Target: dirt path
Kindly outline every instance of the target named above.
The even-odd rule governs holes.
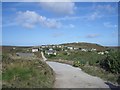
[[[41,52],[42,57],[45,62],[47,60],[46,57],[45,57],[43,52]]]
[[[47,64],[54,70],[56,74],[56,77],[55,86],[53,87],[58,88],[108,88],[110,87],[106,85],[103,80],[100,79],[100,78],[89,75],[82,71],[78,68],[73,67],[69,65],[55,62],[51,62],[47,61]]]

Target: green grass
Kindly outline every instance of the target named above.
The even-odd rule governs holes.
[[[117,82],[119,75],[118,74],[114,74],[106,71],[98,67],[94,66],[84,66],[79,68],[82,68],[82,70],[91,75],[99,77],[105,80],[106,81],[113,82],[111,83],[117,84],[118,80]]]
[[[63,51],[62,52],[58,52],[58,54],[56,56],[52,57],[51,57],[47,55],[45,56],[49,59],[58,59],[67,60],[71,61],[69,60],[74,61],[78,61],[86,63],[89,62],[87,63],[91,65],[95,65],[100,61],[98,60],[103,60],[101,59],[105,57],[105,55],[98,55],[97,52],[88,52],[74,51],[69,51],[69,55],[65,54],[67,53]]]
[[[54,73],[52,69],[44,62],[41,61],[37,58],[33,60],[16,59],[14,60],[10,58],[9,58],[6,56],[7,57],[3,58],[7,60],[3,60],[3,70],[2,77],[3,85],[2,85],[3,87],[22,88],[52,88],[54,83]],[[7,62],[8,61],[10,62]]]

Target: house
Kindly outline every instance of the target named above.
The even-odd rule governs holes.
[[[91,51],[96,51],[96,49],[94,48],[92,48]]]
[[[104,55],[104,52],[98,52],[98,54]]]
[[[63,46],[58,46],[58,48],[61,48]]]
[[[87,52],[89,50],[85,49],[81,49],[81,51]]]
[[[80,48],[74,48],[74,50],[78,50]]]
[[[110,52],[106,51],[105,50],[105,54],[108,54]]]
[[[56,46],[54,45],[51,47],[56,48]]]
[[[34,48],[33,47],[32,52],[38,52],[40,50],[38,48]]]
[[[13,51],[14,50],[17,48],[13,47]]]
[[[66,51],[68,50],[63,50]]]
[[[44,52],[48,55],[56,55],[56,51],[54,50],[48,50]]]
[[[75,48],[71,47],[66,47],[70,50],[73,50]]]
[[[53,51],[53,49],[51,48],[48,50]]]
[[[45,45],[40,46],[43,48],[45,48]]]

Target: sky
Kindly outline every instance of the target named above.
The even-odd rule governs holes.
[[[118,3],[116,2],[2,2],[2,45],[26,46],[34,46],[50,44],[73,43],[71,42],[83,42],[94,43],[99,44],[105,46],[117,46],[118,44]]]

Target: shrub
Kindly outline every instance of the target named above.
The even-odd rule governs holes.
[[[109,53],[104,59],[100,61],[100,66],[106,70],[111,72],[114,73],[120,73],[120,52],[114,51],[113,51]]]
[[[82,66],[84,66],[86,63],[86,61],[81,59],[82,60],[76,60],[73,62],[73,66],[77,67]]]
[[[80,61],[74,61],[73,64],[74,67],[79,67],[80,65]]]
[[[119,85],[120,83],[120,77],[119,75],[117,82]]]

